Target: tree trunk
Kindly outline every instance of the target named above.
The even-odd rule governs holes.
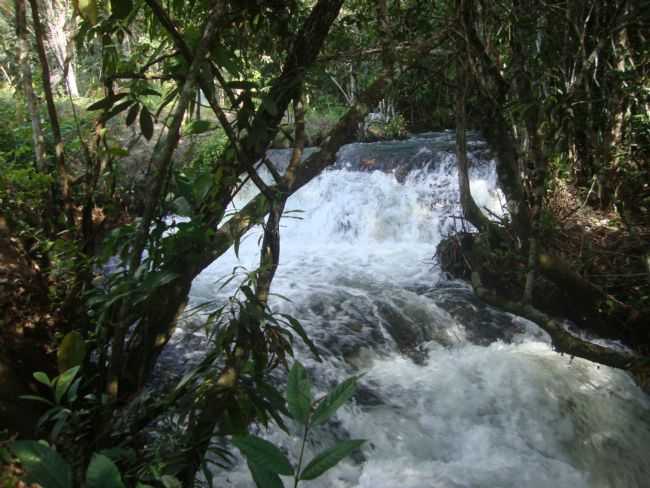
[[[253,176],[252,166],[264,156],[269,143],[276,135],[280,121],[290,102],[295,98],[304,78],[307,69],[313,64],[342,5],[342,0],[319,0],[302,26],[286,58],[282,73],[274,82],[267,96],[274,102],[276,110],[272,113],[263,106],[258,109],[250,126],[249,134],[265,134],[265,140],[255,140],[250,136],[245,137],[242,143],[234,147],[240,151],[234,167],[226,168],[242,174],[246,172]],[[155,364],[158,356],[171,336],[178,315],[183,309],[192,280],[200,271],[217,257],[210,245],[216,243],[212,240],[205,249],[201,249],[190,255],[177,256],[174,263],[167,263],[167,267],[180,271],[179,277],[173,284],[172,294],[164,297],[165,306],[161,308],[160,295],[154,294],[148,302],[149,313],[142,320],[133,336],[129,349],[129,356],[124,372],[141,371],[133,386],[136,390],[143,386]],[[217,225],[239,181],[227,182],[226,187],[217,187],[213,190],[222,200],[216,209],[212,207],[197,220]],[[145,0],[169,32],[177,47],[186,60],[194,57],[159,4],[156,0]],[[132,256],[133,270],[140,264],[139,252],[143,251],[145,241],[140,234]],[[201,72],[197,74],[201,88],[209,82]],[[148,212],[142,222],[150,222],[154,213]],[[172,146],[162,149],[174,151]],[[204,90],[207,96],[212,90]],[[211,103],[212,109],[220,110]],[[267,207],[262,216],[269,212]],[[140,232],[147,228],[143,225]],[[227,250],[232,241],[228,241]],[[223,242],[217,239],[216,244]]]
[[[58,68],[60,72],[60,81],[64,86],[64,90],[69,92],[70,96],[76,98],[80,96],[77,80],[75,62],[75,48],[73,38],[75,19],[70,14],[72,7],[70,0],[48,0],[43,3],[45,10],[45,17],[47,21],[48,44],[57,62]]]
[[[74,217],[71,212],[70,190],[69,179],[65,162],[64,146],[50,80],[50,71],[44,44],[44,33],[40,18],[38,0],[30,0],[37,50],[41,67],[43,88],[46,100],[50,123],[55,145],[56,159],[56,166],[60,192],[64,208],[70,224],[74,224]]]
[[[17,50],[17,63],[21,73],[22,89],[27,105],[31,121],[36,165],[39,170],[45,172],[47,169],[44,138],[39,114],[37,105],[37,101],[32,82],[32,73],[29,55],[31,50],[27,28],[26,17],[26,9],[25,0],[15,0],[16,29],[16,33],[18,41]]]
[[[465,68],[459,61],[457,71],[459,77],[458,84],[458,93],[456,96],[456,153],[458,165],[458,171],[460,198],[464,218],[480,231],[487,231],[490,225],[490,222],[476,204],[471,194],[469,178],[469,163],[467,158],[466,137],[466,105],[467,83]]]

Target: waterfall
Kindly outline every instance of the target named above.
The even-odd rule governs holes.
[[[281,263],[271,291],[290,299],[274,298],[271,306],[300,320],[325,357],[320,364],[300,345],[296,351],[320,393],[352,374],[364,373],[358,395],[315,435],[317,444],[308,446],[307,459],[337,438],[367,438],[362,453],[344,461],[322,478],[305,486],[386,488],[465,487],[648,487],[650,482],[650,401],[623,372],[555,353],[546,334],[533,323],[481,304],[463,283],[445,280],[432,258],[437,242],[456,225],[453,216],[460,214],[452,132],[423,134],[405,141],[347,145],[340,150],[337,163],[291,197],[282,224]],[[191,291],[192,302],[226,299],[233,287],[220,288],[218,281],[240,265],[252,271],[257,266],[260,230],[249,233],[240,246],[238,259],[232,250],[198,276]],[[471,140],[471,190],[479,206],[498,214],[503,212],[494,167],[484,143],[474,136]],[[176,333],[171,345],[189,361],[201,350],[202,333],[188,326]],[[244,464],[219,474],[227,486],[243,488],[254,486]],[[298,457],[299,439],[273,430],[260,433]],[[235,206],[240,207],[254,194],[252,188],[242,192]],[[280,150],[271,155],[276,162],[287,158]]]

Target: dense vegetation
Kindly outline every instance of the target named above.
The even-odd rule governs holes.
[[[0,8],[0,309],[0,446],[6,487],[20,478],[46,486],[115,486],[192,486],[196,483],[219,484],[219,474],[236,446],[247,459],[257,486],[281,486],[280,475],[312,480],[361,444],[349,440],[325,452],[317,462],[294,465],[277,448],[247,433],[252,425],[297,421],[305,430],[324,421],[354,393],[354,377],[314,404],[308,380],[299,362],[289,369],[293,340],[302,340],[319,356],[297,320],[273,311],[267,304],[280,253],[280,222],[287,198],[333,163],[339,146],[355,140],[402,137],[408,131],[456,127],[462,210],[473,231],[450,237],[438,251],[445,268],[470,280],[479,297],[535,321],[550,333],[557,350],[632,372],[641,384],[647,384],[650,368],[650,248],[650,71],[647,32],[650,14],[642,2],[415,0],[210,1],[109,0],[17,0]],[[199,366],[171,385],[151,385],[152,372],[186,310],[191,281],[256,225],[264,228],[258,268],[234,278],[242,283],[229,303],[211,309],[207,324],[209,346]],[[464,131],[479,128],[498,159],[499,182],[507,198],[508,216],[498,220],[480,210],[470,195]],[[635,356],[584,342],[557,325],[555,316],[566,317],[600,335],[621,340],[636,352]],[[235,196],[249,179],[259,188],[259,195],[234,214],[228,211]],[[268,147],[293,147],[289,167],[283,173],[265,157]],[[368,114],[380,107],[386,116],[379,127],[360,132]],[[270,375],[284,372],[288,380],[285,396]],[[319,150],[303,159],[305,145],[319,145]],[[274,177],[271,184],[259,177],[262,166]]]

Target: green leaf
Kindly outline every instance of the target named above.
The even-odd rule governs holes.
[[[259,466],[249,462],[248,465],[250,471],[253,479],[257,488],[285,488],[279,476],[272,472],[262,468]]]
[[[193,191],[195,198],[197,202],[202,202],[208,194],[213,185],[214,180],[212,174],[203,174],[195,179],[193,187]]]
[[[106,97],[90,105],[85,109],[88,111],[93,111],[107,108],[111,106],[114,100],[110,97]]]
[[[103,116],[103,121],[105,122],[109,120],[125,110],[136,102],[133,100],[128,100],[112,107],[110,111],[106,112]]]
[[[317,407],[312,417],[312,424],[317,425],[323,423],[329,418],[346,402],[350,399],[357,389],[357,377],[352,377],[338,385],[322,399],[318,403]]]
[[[236,80],[225,83],[225,86],[232,89],[251,90],[257,88],[257,84],[254,82],[246,80]]]
[[[88,111],[94,111],[102,109],[106,109],[112,106],[116,102],[120,100],[128,95],[127,93],[119,93],[119,94],[108,96],[90,105],[85,109]]]
[[[118,469],[111,459],[104,455],[100,454],[94,454],[88,467],[86,474],[86,488],[123,488],[125,487]]]
[[[335,466],[339,462],[353,451],[361,446],[366,441],[362,440],[349,440],[342,441],[332,448],[325,450],[314,458],[304,469],[300,475],[300,480],[312,480],[318,477],[328,470]]]
[[[75,0],[72,4],[76,7],[75,9],[80,16],[89,23],[94,26],[97,22],[98,18],[97,0]]]
[[[35,372],[33,373],[33,377],[39,382],[47,386],[51,386],[51,383],[49,378],[46,373],[42,372],[38,371],[40,372]]]
[[[189,123],[185,131],[186,134],[201,134],[207,132],[213,128],[212,124],[207,120],[195,120]]]
[[[46,445],[35,441],[16,441],[11,447],[11,449],[21,463],[26,472],[23,479],[28,483],[37,483],[44,487],[51,488],[73,488],[72,471],[68,463],[55,451]]]
[[[41,402],[51,406],[54,406],[55,404],[47,399],[39,396],[33,395],[22,395],[18,398],[25,400],[28,400]]]
[[[132,125],[136,118],[139,112],[140,108],[140,104],[136,103],[130,108],[126,118],[126,126],[129,127]]]
[[[246,458],[248,462],[262,469],[276,474],[287,475],[293,475],[294,471],[292,465],[283,452],[274,445],[267,441],[256,436],[250,435],[245,436],[234,436],[232,442],[241,452]]]
[[[123,19],[127,17],[133,8],[133,0],[111,0],[111,10],[114,17],[118,19]]]
[[[267,96],[265,96],[264,98],[263,96],[261,103],[264,108],[269,114],[273,116],[277,115],[278,111],[277,105],[276,104],[274,100]]]
[[[308,347],[312,353],[316,357],[318,361],[322,361],[320,355],[315,345],[308,336],[306,332],[298,320],[291,316],[286,314],[281,314],[288,322],[289,326],[293,329]]]
[[[161,477],[161,481],[164,487],[167,488],[182,488],[182,485],[178,479],[173,476],[169,475],[165,475]]]
[[[76,331],[70,331],[63,339],[59,347],[57,352],[58,368],[60,373],[63,373],[72,367],[81,365],[86,354],[86,344],[81,334]]]
[[[144,137],[148,140],[152,139],[154,125],[152,116],[148,109],[143,105],[141,109],[139,118],[141,131]]]
[[[62,374],[56,379],[55,394],[55,400],[57,404],[58,404],[72,382],[77,373],[81,366],[76,366],[69,369]]]
[[[192,216],[192,207],[185,197],[182,196],[177,198],[172,202],[172,206],[176,214],[182,216]]]
[[[288,375],[287,392],[286,391],[288,409],[292,417],[297,421],[306,425],[309,415],[311,406],[311,385],[304,368],[300,362],[295,361]]]

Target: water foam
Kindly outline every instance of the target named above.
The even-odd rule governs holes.
[[[296,316],[327,357],[319,364],[300,346],[297,357],[307,366],[320,393],[351,374],[365,371],[360,394],[317,434],[318,443],[308,446],[307,458],[339,438],[367,438],[363,453],[345,461],[322,479],[308,485],[319,487],[546,487],[649,487],[650,406],[647,399],[624,373],[554,353],[545,335],[532,323],[498,312],[482,319],[494,322],[495,330],[511,328],[515,332],[487,345],[473,339],[466,322],[441,308],[441,296],[430,292],[441,276],[431,260],[437,241],[455,225],[450,216],[459,214],[456,172],[450,133],[432,134],[387,146],[351,144],[341,151],[336,167],[323,173],[288,200],[289,217],[283,218],[281,264],[271,290],[292,300],[273,299],[273,307]],[[194,302],[224,299],[233,288],[218,289],[217,280],[228,275],[235,266],[257,267],[260,232],[256,229],[241,244],[238,259],[232,250],[199,275],[190,293]],[[502,214],[493,163],[476,154],[470,185],[478,204]],[[273,431],[262,433],[298,458],[299,438]],[[228,486],[244,488],[253,484],[244,465],[225,474]],[[361,162],[372,160],[386,165],[382,171],[362,171]],[[484,314],[484,310],[462,296],[458,299],[469,312]],[[247,189],[236,204],[242,206],[254,193]],[[419,161],[399,175],[402,162]],[[397,153],[400,161],[384,161]],[[471,146],[482,149],[479,141]]]

